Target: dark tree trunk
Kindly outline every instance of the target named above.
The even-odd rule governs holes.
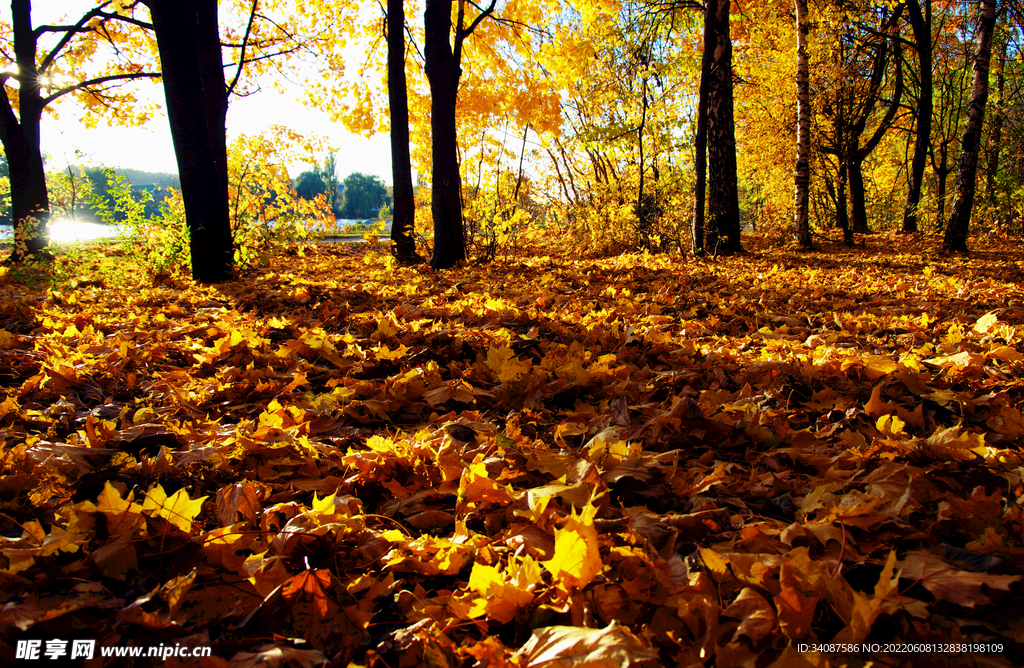
[[[424,14],[425,36],[425,68],[431,92],[432,194],[431,208],[434,228],[434,248],[430,266],[437,268],[451,268],[467,257],[462,212],[461,180],[457,155],[456,106],[461,67],[453,53],[450,41],[452,0],[428,0]]]
[[[807,50],[807,41],[809,30],[807,0],[795,0],[797,31],[797,154],[794,172],[794,226],[797,239],[802,248],[809,249],[813,247],[808,214],[810,191],[811,119],[809,69]]]
[[[991,136],[988,149],[989,158],[986,173],[986,189],[989,202],[994,205],[997,203],[997,192],[996,177],[998,173],[1005,115],[1004,91],[1005,87],[1005,69],[1009,37],[1006,29],[1008,12],[1003,14],[998,31],[998,56],[996,60],[996,68],[995,79],[996,89],[994,114],[991,125]]]
[[[713,252],[729,254],[742,250],[740,235],[736,155],[735,128],[733,110],[733,74],[731,64],[731,43],[729,23],[730,0],[708,0],[704,27],[713,37],[713,59],[709,81],[707,117],[708,123],[708,248]]]
[[[707,118],[708,96],[714,51],[714,36],[706,19],[705,21],[701,74],[698,92],[698,102],[695,137],[695,199],[692,229],[692,251],[695,256],[702,256],[706,251],[705,219],[707,160]],[[714,243],[717,247],[717,235]]]
[[[932,115],[933,111],[931,17],[931,0],[924,0],[925,8],[923,13],[920,0],[909,0],[907,4],[918,57],[919,80],[920,88],[915,112],[916,132],[914,152],[910,168],[907,200],[904,209],[902,231],[910,233],[918,231],[918,212],[929,143],[931,139]]]
[[[233,261],[233,249],[229,213],[226,135],[227,88],[225,83],[218,26],[217,0],[145,0],[150,9],[159,49],[168,116],[178,165],[187,222],[191,236],[192,275],[196,281],[205,283],[220,282],[230,278]]]
[[[653,221],[647,213],[644,190],[645,182],[644,132],[646,124],[648,105],[647,93],[648,85],[645,76],[642,87],[642,101],[641,120],[637,130],[637,135],[639,154],[639,177],[638,190],[635,208],[635,214],[646,245],[653,226]]]
[[[405,24],[403,0],[388,0],[387,12],[388,85],[393,183],[393,220],[391,234],[392,252],[399,261],[405,263],[414,263],[422,261],[416,252],[414,237],[415,205],[411,169],[408,102],[405,63]]]
[[[867,218],[865,192],[862,167],[864,161],[878,145],[885,134],[892,125],[898,111],[903,89],[902,48],[898,20],[903,7],[899,7],[896,12],[889,20],[887,41],[879,49],[876,55],[869,100],[852,125],[847,167],[850,189],[852,226],[853,232],[865,234],[870,232]],[[859,142],[865,129],[869,115],[880,97],[882,83],[890,60],[895,63],[896,71],[892,97],[882,118],[872,134],[862,147]]]
[[[851,209],[850,214],[853,232],[863,234],[870,232],[867,221],[865,189],[862,165],[863,161],[854,156],[847,162],[847,172],[849,184],[849,192]]]
[[[49,217],[49,203],[42,157],[40,150],[40,123],[44,104],[41,93],[41,80],[36,63],[36,36],[31,23],[31,0],[11,0],[12,27],[17,74],[11,75],[19,81],[17,117],[5,89],[0,85],[0,136],[8,162],[11,191],[12,215],[16,243],[8,262],[15,263],[42,251],[48,243],[46,224]]]
[[[947,182],[949,170],[945,153],[942,158],[941,169],[935,171],[938,183],[938,190],[937,195],[938,203],[938,229],[942,229],[942,226],[945,221],[945,208],[947,189]]]
[[[837,218],[839,226],[843,233],[843,243],[846,245],[853,245],[853,233],[850,224],[848,211],[847,192],[848,170],[848,163],[843,159],[840,164],[840,171],[837,186],[837,200],[836,204]]]
[[[992,39],[995,22],[995,10],[996,0],[980,0],[979,22],[977,33],[971,98],[962,143],[961,154],[958,166],[955,195],[950,218],[946,230],[943,245],[944,252],[966,252],[969,227],[975,196],[978,155],[988,93],[988,81]]]

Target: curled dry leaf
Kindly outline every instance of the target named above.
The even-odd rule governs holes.
[[[626,628],[615,621],[606,627],[597,629],[563,626],[548,627],[536,630],[516,656],[527,668],[624,668],[641,665],[644,661],[656,658],[657,653]]]

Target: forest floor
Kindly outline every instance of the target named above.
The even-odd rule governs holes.
[[[975,239],[970,256],[940,257],[936,238],[878,234],[856,249],[832,247],[809,253],[767,248],[717,260],[641,254],[582,261],[550,247],[513,260],[443,272],[395,265],[380,245],[330,244],[293,247],[266,269],[221,286],[112,284],[100,264],[77,266],[74,282],[34,291],[0,271],[0,664],[9,665],[34,639],[61,659],[59,639],[96,640],[94,665],[473,666],[1024,666],[1024,474],[1019,447],[1024,440],[1024,255],[1019,238]],[[209,658],[103,659],[101,650],[162,647],[210,647]]]

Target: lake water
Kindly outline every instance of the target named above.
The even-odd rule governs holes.
[[[121,225],[108,225],[87,221],[80,221],[72,219],[59,219],[51,222],[48,226],[51,242],[59,242],[70,243],[88,241],[103,238],[117,237],[121,230]],[[0,226],[0,239],[9,239],[13,237],[12,226]]]
[[[104,238],[116,238],[121,232],[122,226],[117,224],[108,225],[89,221],[81,221],[73,219],[56,219],[49,224],[50,242],[71,243],[89,241]],[[349,225],[358,223],[372,225],[374,221],[339,219],[336,224],[336,230],[340,232]],[[11,225],[0,225],[0,240],[10,239],[13,235]],[[390,222],[385,227],[385,232],[390,230]]]

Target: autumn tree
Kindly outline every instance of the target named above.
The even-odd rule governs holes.
[[[294,188],[298,197],[308,200],[312,200],[321,195],[327,195],[329,192],[322,176],[317,170],[312,171],[305,171],[299,174],[295,179]]]
[[[413,263],[422,261],[416,252],[413,235],[415,224],[415,207],[410,150],[409,113],[406,70],[406,54],[404,0],[387,0],[387,80],[389,108],[393,189],[393,220],[391,232],[392,253],[400,262]]]
[[[1006,119],[1006,77],[1007,61],[1010,38],[1008,23],[1009,12],[1003,12],[994,32],[996,55],[994,66],[995,86],[991,127],[985,151],[987,156],[986,165],[986,191],[989,203],[995,206],[998,202],[997,178],[999,171],[1000,157],[1003,147],[1003,131]]]
[[[456,22],[452,22],[453,0],[427,0],[424,16],[425,40],[425,69],[431,92],[431,142],[432,152],[431,207],[434,229],[434,248],[430,266],[437,268],[450,268],[466,258],[466,241],[463,226],[461,180],[457,148],[456,110],[463,48],[466,39],[486,17],[492,15],[497,1],[492,1],[466,24],[466,2],[458,2]]]
[[[340,211],[340,206],[338,200],[338,188],[337,159],[336,154],[332,149],[327,155],[322,166],[317,170],[326,188],[327,203],[334,215],[338,215]]]
[[[803,248],[809,249],[813,246],[808,216],[810,195],[811,119],[809,68],[807,50],[807,42],[809,29],[807,0],[795,0],[795,15],[797,31],[797,73],[796,77],[797,97],[797,154],[794,172],[794,206],[795,212],[794,227],[798,242]]]
[[[656,252],[674,248],[685,249],[692,223],[694,174],[685,164],[691,164],[694,89],[699,79],[690,50],[691,42],[699,30],[698,5],[686,1],[663,7],[641,1],[569,7],[549,26],[538,58],[558,96],[562,124],[559,132],[545,131],[538,121],[551,114],[533,114],[534,128],[548,160],[547,187],[560,219],[564,220],[575,244],[592,252],[616,252],[631,248]]]
[[[134,28],[147,27],[144,23],[114,11],[120,4],[111,0],[101,3],[68,23],[33,25],[31,0],[11,0],[11,20],[0,25],[0,53],[9,63],[0,76],[0,137],[9,164],[12,214],[17,242],[8,261],[15,262],[43,250],[47,246],[46,223],[49,216],[49,202],[40,143],[40,129],[43,112],[55,102],[71,94],[87,107],[102,107],[108,120],[133,123],[146,116],[144,108],[135,113],[130,109],[135,97],[117,87],[129,80],[160,76],[149,68],[145,39]],[[55,44],[44,46],[44,38],[55,37]],[[109,52],[102,56],[97,55],[103,45]]]
[[[910,233],[918,231],[918,213],[931,133],[933,108],[933,79],[931,13],[932,0],[923,0],[923,10],[921,0],[907,0],[906,5],[913,36],[913,44],[918,56],[918,93],[914,116],[915,127],[915,145],[908,176],[908,192],[903,214],[902,231]]]
[[[731,253],[741,250],[736,155],[735,125],[733,111],[733,88],[732,47],[729,25],[730,0],[708,0],[704,17],[705,43],[701,74],[702,84],[707,77],[706,108],[702,113],[706,114],[708,155],[708,193],[707,222],[704,230],[705,248],[714,253]]]
[[[168,118],[180,176],[187,222],[189,226],[193,278],[200,282],[218,282],[230,278],[234,255],[229,214],[226,121],[229,89],[225,83],[219,29],[217,0],[144,0],[150,11],[159,49]]]
[[[949,177],[955,168],[964,119],[967,112],[970,84],[969,78],[973,56],[970,43],[963,40],[960,35],[968,31],[967,18],[958,8],[946,6],[935,19],[938,47],[934,55],[933,85],[934,89],[932,134],[928,149],[929,162],[935,176],[936,228],[942,229],[946,221]]]
[[[825,182],[835,206],[837,221],[847,244],[853,243],[853,232],[868,232],[863,164],[891,127],[898,111],[903,89],[902,52],[898,29],[902,6],[898,6],[894,13],[882,8],[861,8],[861,12],[850,17],[856,20],[840,26],[842,31],[834,37],[834,45],[827,56],[830,63],[818,77],[819,96],[825,121],[820,143],[821,152],[834,158],[833,169],[836,177]],[[846,8],[832,8],[844,18],[851,14]]]
[[[869,231],[863,166],[866,159],[878,146],[884,135],[892,126],[900,107],[900,102],[904,88],[902,42],[898,32],[899,18],[903,7],[899,7],[884,27],[884,33],[878,38],[880,43],[875,53],[875,62],[868,90],[868,96],[859,110],[851,114],[849,141],[846,154],[850,183],[851,205],[851,215],[854,231],[862,233]],[[876,106],[883,107],[885,111],[872,132],[863,142],[861,138],[865,132],[869,115]],[[882,99],[881,84],[875,85],[876,79],[875,72],[881,69],[885,78],[892,81],[889,99]],[[888,69],[891,64],[894,74]]]
[[[950,219],[946,228],[943,244],[944,252],[966,252],[968,231],[974,203],[978,161],[985,111],[989,90],[989,73],[992,41],[996,18],[996,0],[979,0],[971,97],[961,145],[961,154],[958,165],[956,188]]]
[[[387,192],[385,186],[377,177],[357,172],[347,176],[344,180],[344,204],[342,208],[343,217],[353,219],[366,219],[375,217],[380,209],[388,203]]]
[[[708,28],[708,19],[705,17],[703,37],[702,65],[698,93],[697,115],[694,141],[695,161],[695,198],[691,238],[693,255],[700,256],[705,253],[705,222],[707,171],[707,133],[708,101],[710,82],[710,70],[714,55],[714,35]],[[712,3],[708,2],[705,13],[712,12]]]
[[[226,122],[228,99],[238,86],[244,70],[256,75],[270,67],[275,59],[301,51],[310,51],[323,34],[316,25],[304,33],[283,19],[275,19],[268,14],[278,3],[268,2],[262,8],[259,0],[239,0],[234,8],[244,30],[239,34],[230,29],[222,41],[217,0],[139,0],[149,9],[159,51],[168,117],[181,179],[182,193],[190,235],[193,278],[200,282],[218,282],[230,278],[234,257],[229,203]],[[231,80],[226,82],[222,46],[230,49],[236,57],[228,70]],[[299,7],[289,16],[296,25],[309,18],[304,7]]]

